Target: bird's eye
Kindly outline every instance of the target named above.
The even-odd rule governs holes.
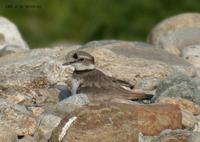
[[[74,59],[78,59],[78,55],[75,53],[73,56]]]

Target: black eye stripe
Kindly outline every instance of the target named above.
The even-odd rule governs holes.
[[[74,59],[78,59],[78,56],[76,52],[73,56]]]

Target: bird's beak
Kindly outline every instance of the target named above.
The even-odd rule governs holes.
[[[63,62],[63,66],[66,66],[71,64],[68,62],[64,63]]]
[[[73,61],[68,61],[64,63],[63,62],[63,66],[71,65],[72,64],[78,61],[75,60]]]

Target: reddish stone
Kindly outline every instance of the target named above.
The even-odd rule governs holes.
[[[71,118],[76,117],[78,118],[72,123],[70,127],[67,131],[65,137],[63,138],[63,142],[71,141],[76,142],[98,142],[102,141],[107,142],[113,141],[118,142],[124,141],[129,142],[138,142],[138,132],[142,132],[145,135],[159,135],[160,132],[165,129],[177,129],[181,128],[181,112],[179,108],[175,106],[166,104],[143,105],[133,104],[129,104],[111,103],[109,104],[96,103],[87,105],[72,113],[68,116],[63,119],[59,125],[53,132],[53,134],[49,142],[53,142],[57,140],[62,130],[65,125]]]

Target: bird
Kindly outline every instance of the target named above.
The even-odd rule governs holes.
[[[77,93],[82,93],[87,94],[90,100],[95,101],[108,101],[117,98],[122,99],[126,99],[134,101],[138,101],[143,100],[150,99],[154,96],[152,94],[138,93],[125,89],[121,86],[125,86],[131,88],[135,87],[129,83],[125,81],[114,78],[106,75],[101,71],[95,68],[95,60],[93,56],[88,53],[84,51],[79,50],[75,50],[70,52],[66,55],[64,66],[68,65],[72,65],[74,67],[74,71],[72,77],[74,79],[78,81],[79,85],[77,89]]]

